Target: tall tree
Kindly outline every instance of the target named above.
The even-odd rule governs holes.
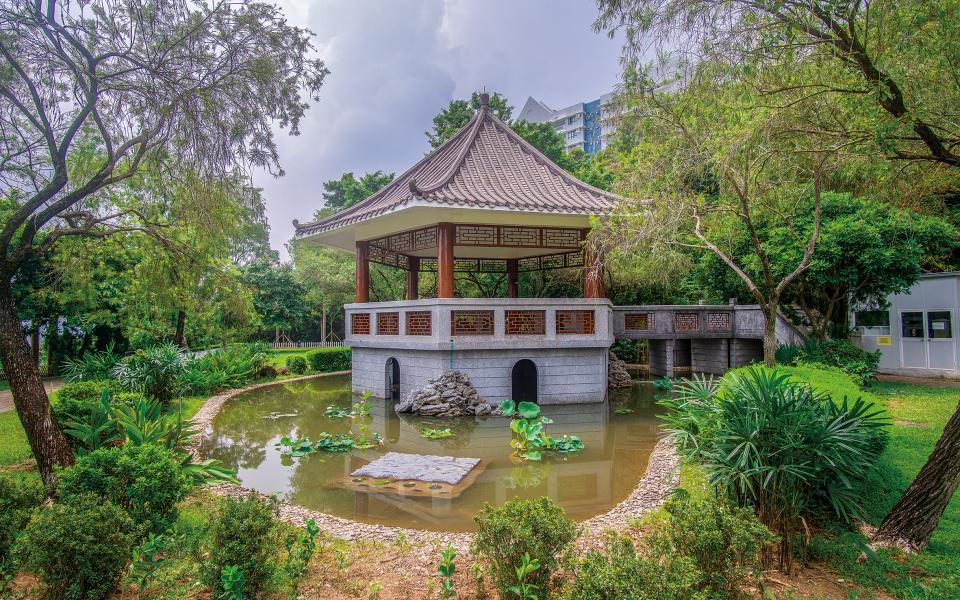
[[[295,329],[303,324],[307,314],[305,302],[306,291],[305,287],[294,275],[292,265],[272,263],[267,261],[258,261],[246,266],[243,272],[243,281],[252,290],[254,307],[263,325],[269,328],[283,330]]]
[[[344,173],[339,179],[329,180],[323,183],[324,190],[323,195],[325,208],[336,211],[348,208],[374,194],[392,181],[394,177],[393,173],[385,173],[380,170],[363,174],[358,180],[352,172]]]
[[[137,174],[146,163],[153,163],[161,173],[177,165],[188,165],[201,176],[225,176],[239,165],[250,165],[281,173],[271,125],[275,122],[295,133],[307,106],[301,95],[303,89],[315,100],[327,71],[322,61],[310,58],[310,32],[287,25],[280,8],[264,3],[194,3],[187,0],[94,0],[80,5],[55,1],[11,0],[0,5],[0,55],[4,74],[0,81],[0,178],[14,201],[0,232],[0,357],[9,380],[16,408],[45,483],[52,484],[54,467],[74,462],[64,435],[51,418],[49,402],[26,344],[11,287],[21,265],[70,236],[104,237],[118,231],[140,231],[162,238],[140,206],[111,207],[101,211],[90,209],[88,201]]]
[[[473,92],[469,101],[463,100],[453,100],[433,118],[433,131],[425,133],[432,147],[436,148],[452,137],[469,122],[480,109],[480,92]],[[490,110],[496,117],[505,122],[509,122],[512,116],[513,107],[507,101],[505,97],[497,92],[490,94],[489,105]]]

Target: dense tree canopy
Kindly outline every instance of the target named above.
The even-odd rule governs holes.
[[[323,183],[323,189],[324,207],[335,212],[350,207],[378,191],[393,180],[395,174],[378,171],[363,174],[358,180],[352,172],[345,173],[338,179],[330,180]]]
[[[433,130],[425,133],[430,143],[432,148],[437,148],[466,125],[480,109],[480,92],[473,92],[469,101],[463,100],[453,100],[433,118]],[[508,103],[506,98],[497,91],[489,95],[489,104],[490,110],[496,117],[505,122],[510,122],[513,110],[513,106]]]

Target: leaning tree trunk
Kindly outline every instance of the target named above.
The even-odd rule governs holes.
[[[767,367],[775,367],[777,343],[776,337],[777,311],[777,304],[772,302],[765,306],[761,305],[764,318],[763,353],[764,365]]]
[[[51,488],[55,481],[54,468],[58,466],[71,466],[74,462],[74,457],[63,432],[52,418],[50,404],[30,349],[27,344],[9,286],[0,286],[0,355],[20,421],[25,431],[45,485]]]
[[[926,463],[903,495],[882,523],[873,540],[880,544],[897,546],[909,551],[918,551],[926,547],[943,513],[960,484],[960,405],[958,405]]]

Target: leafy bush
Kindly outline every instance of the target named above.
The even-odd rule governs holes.
[[[286,359],[286,365],[290,372],[297,374],[302,374],[306,372],[308,368],[307,360],[302,356],[291,356]]]
[[[0,590],[4,584],[6,573],[10,571],[11,561],[11,551],[17,536],[23,529],[29,521],[32,510],[43,501],[44,489],[40,479],[26,474],[14,474],[0,473]]]
[[[53,413],[58,422],[62,423],[71,418],[75,420],[86,418],[95,408],[99,403],[103,391],[107,390],[113,398],[125,390],[117,380],[104,379],[93,381],[79,381],[67,383],[57,390],[53,404]]]
[[[676,554],[659,554],[656,549],[644,548],[639,555],[633,542],[628,538],[610,533],[605,549],[591,549],[571,567],[573,579],[562,597],[569,600],[619,600],[624,598],[658,600],[705,600],[707,595],[696,590],[700,574],[690,558]]]
[[[114,380],[101,380],[103,381],[79,382],[67,384],[57,392],[57,396],[52,405],[52,411],[55,421],[66,431],[68,442],[75,453],[84,453],[119,439],[119,432],[114,428],[109,426],[109,417],[104,406],[102,396],[104,392],[108,393],[108,406],[130,406],[147,399],[141,394],[133,392],[114,393],[114,390],[121,389],[119,383]]]
[[[637,361],[638,345],[646,343],[635,340],[619,339],[614,342],[610,348],[610,351],[616,355],[620,359],[627,363],[631,363]]]
[[[503,598],[509,597],[510,587],[518,584],[515,567],[521,564],[521,557],[526,553],[542,566],[527,577],[526,583],[536,585],[543,591],[558,566],[557,558],[577,536],[578,527],[566,517],[563,509],[544,496],[534,500],[512,499],[498,507],[487,504],[474,518],[478,525],[478,529],[473,538],[473,552],[486,560],[489,564],[494,583]]]
[[[103,352],[89,351],[77,358],[69,358],[64,361],[62,367],[62,372],[65,379],[70,382],[103,380],[109,378],[113,369],[122,357],[114,351],[114,345],[111,341]]]
[[[686,460],[701,463],[709,480],[719,488],[723,496],[741,506],[753,509],[765,525],[781,537],[781,566],[789,572],[795,534],[801,530],[802,522],[827,507],[845,521],[856,514],[858,487],[874,467],[884,445],[886,418],[860,397],[854,401],[834,399],[819,393],[780,370],[750,367],[727,373],[719,386],[710,379],[687,380],[678,386],[675,396],[659,403],[673,410],[664,416],[670,426],[668,433]]]
[[[778,362],[790,365],[795,365],[806,362],[820,364],[839,368],[852,377],[862,386],[875,379],[881,355],[880,351],[869,352],[847,340],[823,340],[807,339],[803,345],[788,345],[778,348],[776,358]]]
[[[102,448],[79,458],[75,465],[60,472],[58,490],[61,500],[68,502],[74,498],[92,493],[127,511],[142,533],[162,533],[177,517],[177,503],[184,499],[192,486],[192,479],[174,459],[171,451],[153,444],[141,445],[127,444],[120,448]]]
[[[121,360],[114,368],[113,375],[128,391],[140,392],[165,404],[184,392],[183,377],[190,362],[189,356],[183,349],[170,342],[139,350]]]
[[[267,360],[266,346],[261,343],[237,345],[210,351],[197,359],[190,361],[183,376],[185,386],[191,394],[201,395],[214,393],[220,390],[241,387],[254,380],[265,365]]]
[[[276,520],[274,516],[275,506],[252,494],[245,498],[226,498],[222,500],[219,511],[211,530],[212,538],[209,558],[203,565],[203,581],[212,588],[214,597],[220,597],[224,590],[221,574],[225,568],[236,565],[243,576],[245,597],[258,597],[271,588],[277,571],[275,550],[281,543]]]
[[[107,597],[113,589],[130,554],[134,539],[132,522],[125,511],[95,495],[74,496],[70,502],[55,504],[40,511],[27,526],[17,552],[24,568],[36,575],[45,586],[45,597],[72,600],[96,600]]]
[[[349,370],[352,368],[352,354],[350,348],[342,347],[334,348],[323,348],[315,350],[307,354],[306,357],[313,370],[320,373],[324,373]]]

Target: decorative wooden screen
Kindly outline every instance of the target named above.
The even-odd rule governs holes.
[[[730,321],[730,313],[726,312],[710,312],[707,317],[707,330],[713,332],[723,332],[731,330]]]
[[[409,311],[405,313],[405,334],[412,336],[428,336],[432,335],[432,313],[429,311]]]
[[[594,334],[594,311],[590,310],[558,310],[556,313],[556,330],[557,334]]]
[[[643,331],[648,331],[653,329],[654,317],[654,313],[626,313],[624,317],[626,330]]]
[[[494,335],[494,315],[493,311],[451,311],[451,335],[457,336],[462,335]]]
[[[699,331],[699,315],[695,312],[676,312],[674,315],[675,330],[679,332],[695,331]]]
[[[370,313],[353,313],[351,316],[351,333],[354,335],[369,335],[371,331],[370,326]]]
[[[377,335],[399,335],[399,312],[384,312],[376,314],[376,327]]]
[[[507,335],[545,335],[545,311],[531,310],[507,310],[505,313],[505,330]]]

